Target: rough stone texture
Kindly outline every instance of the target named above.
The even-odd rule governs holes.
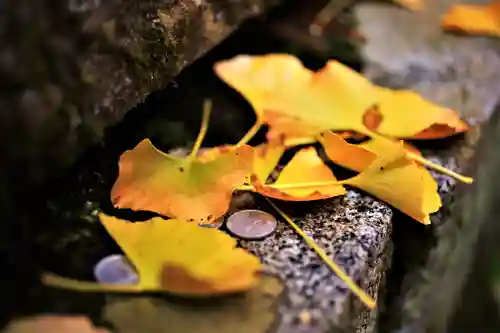
[[[440,16],[451,3],[487,3],[487,1],[426,0],[424,12],[411,12],[394,6],[377,4],[361,4],[356,7],[355,13],[360,25],[360,32],[367,40],[363,51],[367,64],[365,72],[374,82],[394,88],[408,88],[416,91],[431,100],[457,110],[473,127],[462,140],[447,150],[426,152],[426,156],[432,156],[435,161],[459,172],[467,169],[481,133],[481,124],[488,120],[495,106],[500,101],[500,42],[496,39],[455,35],[443,32],[439,23]],[[465,250],[471,252],[475,243],[467,236],[479,229],[470,218],[466,221],[449,219],[455,199],[453,180],[440,183],[444,208],[432,218],[436,228],[437,245],[430,255],[425,269],[421,272],[414,272],[407,277],[410,287],[404,301],[402,319],[403,324],[401,332],[446,332],[446,322],[458,301],[458,296],[464,284],[464,277],[472,266],[471,261],[463,255]],[[461,269],[452,265],[460,261]],[[455,246],[461,242],[464,246]],[[393,316],[400,316],[394,311]]]
[[[2,91],[0,95],[0,157],[2,161],[0,172],[4,186],[0,195],[3,205],[12,199],[8,190],[18,190],[27,184],[32,186],[41,182],[56,168],[67,165],[90,143],[100,138],[105,127],[118,121],[130,109],[142,101],[150,92],[163,88],[184,67],[226,36],[245,18],[263,11],[278,2],[271,0],[211,1],[207,0],[151,0],[145,1],[123,0],[104,1],[96,0],[70,0],[58,2],[24,0],[20,1],[4,1],[0,6],[0,71],[2,78]]]
[[[450,4],[464,1],[445,0],[437,1],[425,0],[426,10],[422,12],[411,12],[393,5],[369,4],[358,5],[355,11],[359,24],[359,31],[367,40],[362,52],[367,62],[365,73],[372,80],[380,84],[396,88],[411,88],[434,102],[442,104],[461,112],[464,118],[473,123],[478,123],[487,119],[499,98],[500,92],[500,69],[499,41],[490,38],[463,36],[455,36],[442,30],[440,26],[440,16]],[[486,3],[489,1],[475,0],[468,3]]]
[[[403,318],[401,327],[397,332],[404,333],[443,332],[498,332],[500,328],[500,318],[498,310],[499,300],[494,288],[498,281],[497,269],[498,265],[498,238],[500,234],[498,227],[498,204],[499,200],[497,187],[498,159],[497,149],[500,124],[500,109],[497,108],[490,121],[482,126],[483,133],[477,145],[475,154],[466,169],[475,179],[475,184],[458,188],[454,194],[448,196],[448,207],[439,217],[440,221],[436,232],[438,243],[430,254],[427,264],[422,271],[414,273],[412,279],[414,284],[404,298]]]
[[[322,261],[314,251],[309,248],[303,240],[286,222],[280,219],[279,227],[273,235],[262,241],[243,241],[242,245],[260,257],[272,273],[279,275],[286,282],[286,295],[278,307],[281,317],[276,333],[323,332],[334,329],[349,332],[372,332],[376,310],[371,311],[364,307],[360,302]],[[329,256],[338,264],[363,288],[369,292],[376,300],[386,270],[391,252],[391,243],[390,239],[392,211],[385,205],[371,198],[350,190],[345,197],[322,201],[313,209],[307,211],[306,215],[293,219],[297,224],[326,251]]]
[[[241,241],[243,246],[262,258],[263,262],[268,265],[270,271],[283,279],[287,288],[284,297],[278,305],[279,317],[276,333],[331,332],[346,332],[369,333],[376,332],[376,322],[383,305],[379,303],[377,309],[371,311],[364,307],[293,230],[285,221],[281,221],[276,233],[262,241]],[[391,233],[393,220],[393,212],[387,205],[351,189],[345,197],[322,201],[315,207],[309,208],[304,216],[297,217],[293,220],[310,236],[361,286],[377,299],[383,297],[386,274],[390,266],[392,251]],[[455,184],[455,180],[439,173],[430,171],[438,183],[438,190],[443,202],[443,208],[432,216],[433,223],[439,224],[442,215],[446,215]],[[446,156],[441,152],[425,150],[424,155],[432,161],[452,170],[458,171],[456,159],[453,155]],[[411,221],[394,221],[398,223],[418,223]]]

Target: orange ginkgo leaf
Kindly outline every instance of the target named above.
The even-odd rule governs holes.
[[[469,130],[468,124],[461,120],[459,114],[452,110],[432,103],[422,97],[418,94],[409,90],[393,90],[380,87],[376,87],[380,94],[380,101],[377,107],[371,108],[366,112],[364,120],[365,126],[371,130],[386,136],[397,138],[412,139],[433,139],[442,138]]]
[[[425,9],[425,7],[424,0],[392,0],[396,3],[404,7],[413,11],[420,11],[424,9]]]
[[[45,276],[44,281],[52,285],[80,290],[95,291],[116,291],[127,292],[162,291],[182,296],[205,296],[240,292],[252,288],[258,280],[257,274],[261,266],[259,259],[240,248],[236,248],[236,241],[224,232],[214,228],[203,228],[194,223],[177,220],[165,220],[159,217],[143,222],[130,222],[100,213],[99,217],[102,223],[124,252],[139,273],[139,282],[135,284],[101,284],[90,282],[74,280],[51,275]]]
[[[250,183],[250,176],[253,175],[264,184],[266,180],[276,167],[286,148],[283,140],[272,140],[253,148],[254,155],[253,160],[253,165],[251,173],[249,173],[245,183]],[[222,146],[205,149],[198,154],[198,159],[200,162],[212,160],[219,157],[222,154],[233,151],[239,147],[235,145],[229,145],[225,146]]]
[[[329,61],[325,67],[318,72],[314,73],[305,67],[296,57],[286,54],[269,54],[271,55],[255,56],[241,55],[234,58],[216,63],[214,69],[217,75],[229,85],[242,94],[253,107],[259,120],[270,127],[268,137],[272,138],[284,134],[288,137],[312,137],[326,130],[352,130],[367,134],[367,129],[363,123],[363,116],[366,110],[378,102],[378,92],[374,89],[370,81],[358,73],[336,61]]]
[[[149,210],[170,217],[184,220],[210,223],[226,213],[229,207],[234,188],[244,184],[252,170],[253,164],[253,148],[243,144],[237,147],[225,147],[218,149],[208,149],[199,155],[201,145],[207,130],[209,117],[211,109],[211,102],[205,101],[201,129],[190,154],[184,158],[179,158],[162,152],[154,147],[148,139],[143,140],[133,149],[122,154],[119,161],[119,175],[111,191],[111,199],[116,208],[129,208],[135,210]]]
[[[343,166],[359,172],[369,166],[373,161],[373,156],[370,154],[360,154],[356,155],[359,151],[358,147],[363,146],[361,145],[358,144],[354,145],[346,146],[344,152],[345,152],[345,156],[343,160]],[[420,150],[416,147],[408,142],[402,141],[402,145],[407,151],[419,156],[422,156]],[[332,134],[340,137],[345,140],[351,138],[360,139],[356,133],[342,132],[336,132]]]
[[[490,35],[500,37],[500,1],[496,0],[487,5],[458,4],[450,6],[445,14],[441,17],[441,24],[444,29],[449,30],[454,30],[466,32],[471,34]]]
[[[165,216],[187,220],[210,222],[225,214],[228,208],[234,188],[244,184],[246,178],[252,170],[253,149],[245,145],[228,151],[211,160],[183,159],[176,158],[162,152],[155,148],[149,139],[145,139],[132,150],[124,152],[119,161],[119,175],[111,191],[111,199],[116,208],[127,208],[135,210],[144,210],[156,212]]]
[[[325,133],[322,142],[328,156],[333,162],[361,173],[341,183],[359,188],[388,203],[423,224],[430,224],[429,214],[437,211],[441,205],[441,201],[437,191],[437,184],[428,171],[406,156],[407,151],[401,142],[394,142],[388,139],[379,138],[357,145],[350,144],[334,133]]]
[[[277,179],[272,185],[265,185],[259,181],[256,177],[252,177],[252,181],[255,191],[269,197],[290,201],[308,201],[329,198],[347,193],[342,185],[334,185],[316,188],[293,188],[294,184],[301,183],[328,181],[337,181],[331,170],[326,166],[313,147],[308,147],[300,150],[282,170]],[[290,185],[289,189],[285,188]]]

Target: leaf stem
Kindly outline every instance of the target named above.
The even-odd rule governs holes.
[[[320,247],[299,227],[295,224],[289,216],[288,216],[281,210],[270,200],[267,197],[266,199],[273,207],[291,226],[304,240],[320,257],[330,268],[347,286],[366,306],[372,309],[375,308],[376,304],[375,300],[371,297],[363,290],[343,271],[341,267],[337,265],[334,261],[330,259],[326,252]]]
[[[235,147],[239,147],[243,145],[248,143],[256,134],[262,126],[262,122],[259,120],[256,121],[256,122],[248,131],[243,137],[235,146]]]
[[[42,282],[46,285],[59,288],[90,292],[112,292],[131,293],[142,292],[145,290],[138,284],[105,284],[87,281],[82,281],[74,279],[62,277],[51,273],[44,273],[42,276]]]
[[[299,189],[314,187],[326,187],[331,186],[349,184],[347,183],[355,177],[353,177],[348,179],[340,181],[325,181],[309,182],[295,183],[277,184],[273,184],[265,185],[266,187],[280,190]],[[242,185],[244,186],[237,187],[236,190],[245,191],[254,191],[255,187],[251,185]]]
[[[407,156],[417,162],[421,164],[429,167],[435,170],[454,178],[464,183],[469,184],[473,183],[473,178],[466,176],[461,175],[451,170],[447,169],[420,156],[419,155],[412,152],[407,152]]]
[[[469,184],[473,183],[473,178],[466,176],[461,175],[451,170],[445,168],[437,164],[430,161],[419,155],[409,151],[406,151],[406,156],[414,161],[426,166],[437,171],[456,179],[464,183]],[[387,140],[392,140],[386,137],[375,132],[369,130],[368,135],[373,138],[377,138]]]
[[[212,108],[212,101],[208,99],[204,101],[203,110],[203,114],[202,118],[201,127],[198,135],[191,151],[186,160],[190,162],[194,159],[195,159],[205,137],[207,132],[210,115]]]

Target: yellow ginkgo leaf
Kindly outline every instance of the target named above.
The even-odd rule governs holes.
[[[313,136],[326,130],[353,130],[363,133],[367,130],[363,123],[363,115],[366,109],[378,102],[377,92],[372,88],[371,82],[358,73],[336,61],[329,61],[325,67],[318,72],[314,73],[308,69],[294,56],[283,54],[269,54],[271,55],[255,56],[241,55],[234,58],[215,63],[214,70],[220,78],[243,95],[253,107],[261,122],[270,126],[268,138],[275,138],[285,133],[286,138]]]
[[[298,59],[291,55],[271,54],[262,56],[238,56],[232,59],[219,62],[214,66],[215,72],[229,85],[241,93],[251,104],[254,108],[260,123],[269,125],[268,139],[272,139],[285,135],[287,143],[301,142],[308,138],[313,138],[320,133],[328,130],[335,131],[349,131],[372,137],[374,131],[387,136],[402,138],[435,139],[466,131],[468,127],[454,111],[434,104],[413,92],[405,90],[392,90],[374,85],[360,74],[336,61],[329,61],[326,66],[317,72],[313,72],[303,66]]]
[[[380,95],[380,101],[377,107],[370,110],[366,113],[371,114],[371,124],[368,124],[365,117],[365,125],[370,129],[383,135],[396,138],[415,139],[436,139],[467,131],[469,126],[461,120],[459,114],[452,110],[432,103],[422,97],[418,94],[409,90],[393,90],[380,87],[376,87]]]
[[[442,17],[441,23],[443,28],[447,30],[456,30],[466,32],[471,34],[490,35],[500,37],[500,1],[496,0],[487,5],[458,4],[450,6],[447,12]]]
[[[182,296],[205,296],[241,292],[252,288],[258,281],[257,273],[261,267],[259,259],[240,248],[236,248],[236,241],[218,229],[201,227],[196,224],[174,219],[167,220],[157,217],[145,222],[129,222],[100,213],[100,220],[110,234],[122,249],[138,272],[140,281],[135,285],[109,285],[75,280],[49,275],[44,278],[45,282],[56,286],[89,291],[116,291],[127,292],[162,291]]]
[[[276,141],[271,141],[254,148],[253,170],[252,175],[260,182],[261,182],[263,185],[276,167],[286,148],[283,142]]]
[[[345,167],[361,173],[341,183],[359,188],[388,203],[423,224],[430,224],[429,214],[436,212],[441,206],[441,201],[437,191],[437,184],[428,171],[406,156],[407,152],[402,142],[394,142],[390,140],[381,138],[373,139],[365,143],[357,145],[350,144],[334,133],[325,133],[322,143],[329,158],[334,162]]]
[[[310,147],[303,149],[296,153],[292,159],[283,169],[274,183],[269,186],[263,184],[254,177],[251,182],[256,191],[266,196],[278,199],[292,201],[305,201],[323,199],[345,194],[346,192],[342,185],[334,185],[316,188],[312,187],[308,188],[293,188],[293,184],[300,183],[327,181],[337,181],[331,170],[327,167],[319,156],[314,148]],[[285,189],[289,184],[292,188]]]
[[[246,98],[255,110],[258,119],[265,118],[264,112],[267,108],[267,99],[277,92],[284,92],[291,86],[302,86],[307,84],[311,80],[312,73],[304,68],[300,60],[293,56],[286,54],[274,54],[272,55],[258,56],[240,55],[228,60],[220,61],[214,65],[214,70],[217,75],[229,85],[236,90]]]
[[[244,184],[246,178],[252,170],[253,149],[245,145],[228,151],[209,161],[203,161],[175,158],[156,149],[149,140],[145,139],[132,150],[125,152],[121,157],[119,163],[119,175],[111,191],[111,198],[116,208],[129,208],[135,210],[144,210],[156,212],[165,216],[188,220],[210,222],[225,214],[228,208],[234,188]]]
[[[200,227],[193,223],[177,220],[164,220],[160,218],[154,218],[149,221],[131,223],[101,214],[100,219],[110,234],[120,246],[139,272],[141,287],[145,289],[160,289],[177,294],[192,294],[197,295],[226,293],[246,290],[253,286],[257,281],[255,274],[260,267],[260,260],[242,249],[236,247],[236,241],[226,234],[217,229]]]

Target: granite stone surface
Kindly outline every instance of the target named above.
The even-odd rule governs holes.
[[[271,272],[278,275],[285,281],[286,289],[285,296],[278,306],[280,316],[277,332],[281,333],[308,332],[326,332],[332,328],[344,330],[348,332],[372,332],[376,310],[370,311],[355,298],[345,285],[306,244],[284,220],[278,218],[280,223],[278,228],[274,234],[262,241],[242,241],[242,245],[261,258]],[[392,211],[388,206],[351,189],[346,196],[323,201],[302,217],[293,220],[324,249],[331,258],[338,264],[358,283],[376,299],[386,270],[388,268],[391,251],[391,225]]]
[[[424,11],[413,12],[388,4],[365,3],[356,6],[355,14],[359,24],[359,31],[367,39],[362,51],[366,63],[365,74],[376,83],[393,88],[411,89],[418,92],[428,99],[458,111],[472,126],[471,130],[444,151],[424,151],[425,156],[453,170],[460,172],[467,170],[484,124],[490,117],[500,98],[500,40],[493,38],[453,34],[442,30],[440,26],[440,17],[450,5],[458,3],[485,4],[490,1],[476,0],[461,1],[453,0],[424,0]],[[401,324],[401,332],[445,332],[446,321],[457,301],[463,278],[468,272],[469,263],[463,253],[471,253],[474,242],[470,242],[470,235],[477,230],[473,221],[462,221],[450,218],[455,202],[455,181],[445,176],[433,174],[438,180],[444,207],[432,218],[436,243],[435,248],[430,252],[425,267],[409,274],[405,279],[408,289],[398,310],[392,313]],[[461,268],[454,267],[453,262],[461,262]]]
[[[376,310],[369,310],[361,304],[335,275],[304,242],[285,221],[280,219],[279,227],[273,235],[262,241],[241,241],[242,246],[261,257],[270,272],[279,276],[285,281],[285,294],[278,306],[279,316],[277,332],[346,332],[369,333],[376,332],[376,322],[381,305]],[[384,203],[360,193],[356,190],[350,190],[346,196],[323,201],[318,206],[294,221],[326,251],[349,275],[375,298],[383,297],[386,273],[390,267],[393,247],[391,237],[393,218],[393,210]],[[443,202],[441,210],[431,216],[432,222],[439,224],[443,214],[447,214],[448,204],[451,200],[456,182],[453,178],[430,170],[438,185],[439,194]],[[449,151],[447,156],[442,151],[424,150],[423,154],[430,160],[445,167],[458,172],[457,160]],[[394,221],[398,223],[412,223],[412,221]]]

